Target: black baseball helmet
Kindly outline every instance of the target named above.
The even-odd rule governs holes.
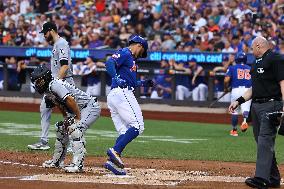
[[[238,64],[246,64],[247,62],[247,55],[243,52],[239,52],[241,53],[237,53],[235,57],[235,62]]]
[[[48,87],[49,87],[49,83],[51,82],[53,78],[51,72],[50,68],[49,70],[45,65],[41,65],[36,68],[35,68],[31,74],[31,81],[34,85],[36,91],[37,91],[41,94],[42,94],[47,91]]]

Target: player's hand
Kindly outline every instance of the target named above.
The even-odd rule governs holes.
[[[117,84],[119,87],[124,87],[122,88],[126,87],[126,81],[125,80],[120,78],[120,75],[116,75],[116,76],[112,78],[113,82]]]
[[[232,113],[233,113],[235,109],[239,106],[239,102],[237,101],[235,101],[231,103],[229,107],[229,112]]]

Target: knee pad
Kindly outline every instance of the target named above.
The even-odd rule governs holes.
[[[72,142],[72,146],[73,156],[72,163],[78,166],[79,167],[83,167],[83,162],[85,157],[86,151],[85,147],[86,143],[84,136],[84,131],[77,127],[75,129],[74,128],[70,134],[70,138]]]
[[[58,164],[63,161],[65,160],[65,158],[67,151],[67,146],[69,142],[68,134],[64,126],[63,121],[62,121],[55,123],[56,131],[56,136],[55,147],[53,157],[53,162]]]

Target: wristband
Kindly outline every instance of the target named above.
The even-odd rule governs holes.
[[[240,105],[246,102],[245,101],[245,100],[242,96],[240,97],[236,100],[239,104]]]

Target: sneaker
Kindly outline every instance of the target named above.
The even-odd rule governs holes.
[[[243,122],[240,127],[241,131],[244,132],[248,129],[249,125],[245,122]]]
[[[108,155],[110,160],[120,168],[124,169],[122,168],[124,168],[124,164],[120,157],[120,156],[113,148],[109,148],[107,151],[107,155]]]
[[[68,173],[80,173],[84,172],[83,169],[83,167],[80,167],[74,164],[70,164],[70,165],[64,167],[65,172]]]
[[[231,136],[238,136],[238,132],[235,130],[231,130],[230,133]]]
[[[49,160],[45,161],[42,165],[44,168],[64,168],[64,162],[62,161],[58,163],[54,163],[53,160]]]
[[[41,142],[40,142],[26,146],[30,149],[33,150],[49,150],[50,149],[50,145],[49,147],[48,143],[45,144]]]
[[[114,164],[114,163],[109,160],[104,164],[104,166],[105,168],[110,171],[116,175],[126,175],[126,171],[122,168],[120,168]]]

